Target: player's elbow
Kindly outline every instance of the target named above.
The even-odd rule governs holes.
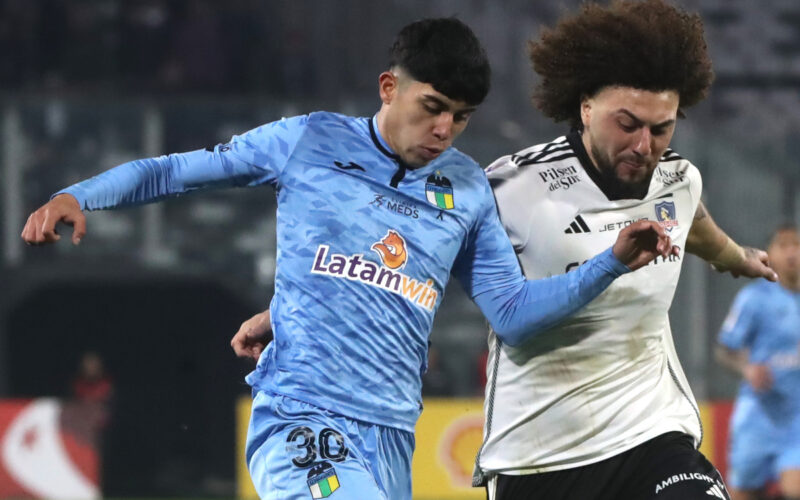
[[[717,362],[723,365],[730,365],[731,360],[735,358],[735,351],[719,343],[714,346],[714,357]]]
[[[545,329],[545,318],[538,315],[521,317],[515,314],[511,314],[507,311],[503,311],[507,314],[499,314],[488,318],[490,326],[497,337],[504,345],[515,347],[519,346]]]
[[[518,328],[513,328],[503,325],[496,325],[492,324],[492,329],[495,334],[503,344],[512,347],[517,347],[524,343],[524,341],[532,335],[525,336],[525,331]]]

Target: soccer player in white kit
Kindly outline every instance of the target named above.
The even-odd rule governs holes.
[[[487,168],[503,223],[528,279],[567,273],[611,243],[621,229],[641,219],[660,221],[678,246],[735,275],[776,279],[763,251],[738,246],[711,219],[701,201],[701,178],[696,166],[668,148],[680,111],[704,99],[713,77],[699,16],[688,14],[660,0],[614,2],[609,8],[589,3],[576,15],[563,19],[530,47],[531,61],[541,79],[533,98],[539,110],[556,121],[569,121],[573,129],[568,135],[499,159]],[[656,261],[618,280],[580,312],[522,345],[509,346],[490,332],[484,438],[476,463],[476,484],[486,484],[489,500],[526,499],[692,499],[729,498],[719,473],[697,450],[703,436],[697,405],[678,361],[667,317],[685,252],[678,255]]]

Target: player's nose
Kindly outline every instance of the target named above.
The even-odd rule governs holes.
[[[452,113],[446,112],[442,112],[436,117],[433,129],[433,135],[442,142],[448,140],[452,137],[453,127],[453,117]]]
[[[653,138],[652,134],[649,128],[645,126],[641,128],[634,147],[634,151],[638,154],[642,156],[648,156],[652,152],[653,148],[652,142]]]

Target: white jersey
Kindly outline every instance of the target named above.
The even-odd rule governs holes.
[[[519,347],[506,346],[490,331],[484,438],[477,462],[483,473],[524,474],[572,468],[607,459],[666,432],[679,431],[693,436],[698,447],[702,437],[698,409],[674,349],[667,313],[677,285],[686,240],[701,193],[701,177],[696,167],[668,149],[654,171],[646,198],[610,201],[601,187],[605,184],[591,163],[577,131],[569,135],[497,160],[487,170],[497,201],[500,217],[518,254],[521,266],[527,278],[541,278],[568,272],[614,243],[621,228],[641,219],[660,221],[681,251],[679,257],[663,258],[615,280],[608,289],[575,315]]]

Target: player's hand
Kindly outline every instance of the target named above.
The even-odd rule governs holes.
[[[758,392],[764,392],[770,389],[772,385],[772,376],[770,370],[766,365],[758,364],[749,364],[745,366],[743,375],[752,388]]]
[[[621,230],[612,249],[615,256],[632,270],[638,269],[646,265],[659,255],[665,258],[671,255],[678,256],[680,251],[678,247],[672,245],[671,240],[664,229],[656,221],[641,220],[630,225]]]
[[[765,251],[750,247],[741,247],[744,251],[744,260],[736,266],[728,268],[718,265],[712,265],[712,267],[719,272],[729,272],[735,278],[742,276],[753,278],[764,278],[775,283],[778,279],[777,273],[770,267],[768,255]]]
[[[272,338],[272,332],[270,320],[270,311],[267,310],[254,316],[242,323],[239,330],[234,336],[231,341],[231,345],[233,349],[238,357],[249,358],[258,361],[261,354]]]
[[[22,239],[27,243],[33,245],[39,245],[53,243],[61,239],[55,226],[60,222],[73,226],[72,243],[78,245],[86,232],[86,219],[76,198],[68,194],[62,194],[55,197],[30,215],[21,234]]]

